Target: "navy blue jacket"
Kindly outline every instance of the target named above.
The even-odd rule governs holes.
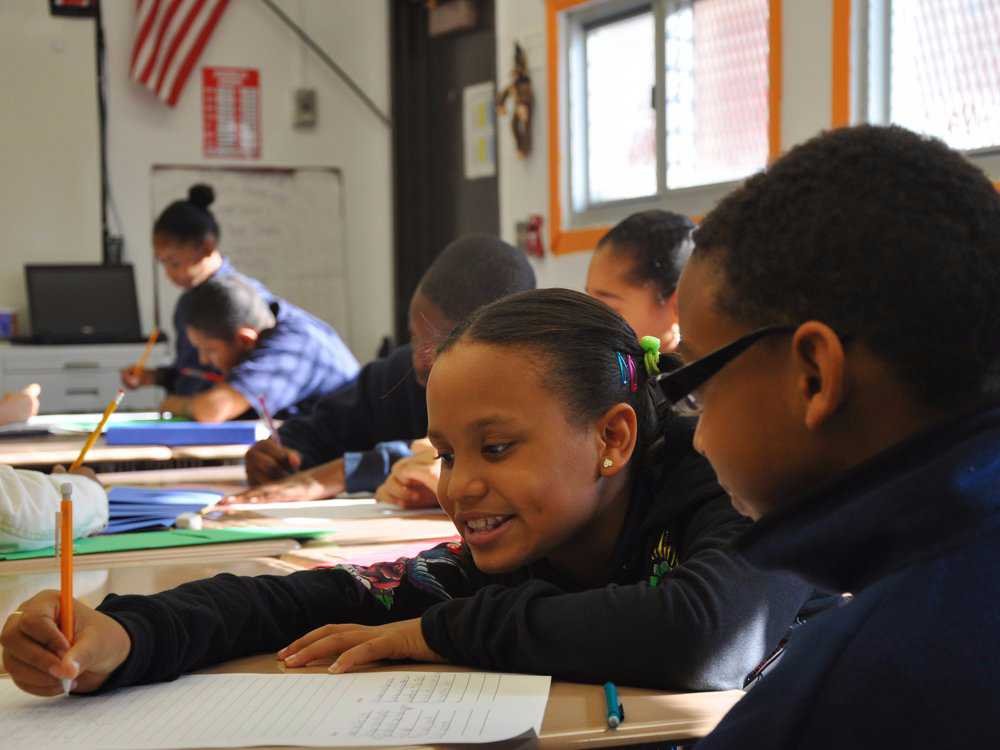
[[[740,542],[745,555],[752,564],[767,570],[790,571],[820,588],[854,593],[851,603],[819,615],[794,631],[782,661],[737,704],[712,734],[698,745],[699,750],[807,748],[813,750],[855,748],[1000,748],[1000,474],[1000,408],[950,422],[889,449],[813,495],[760,521]]]
[[[343,457],[347,492],[372,491],[385,480],[395,460],[409,454],[408,442],[427,435],[426,395],[424,387],[417,382],[412,365],[412,349],[408,344],[391,351],[388,357],[371,362],[362,367],[356,380],[319,400],[310,414],[285,421],[279,430],[283,445],[299,452],[303,458],[302,468],[307,469]]]

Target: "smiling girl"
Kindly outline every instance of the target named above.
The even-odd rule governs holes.
[[[333,659],[332,672],[345,672],[385,658],[451,662],[490,669],[550,674],[562,679],[617,682],[681,690],[735,687],[782,635],[809,593],[805,586],[784,575],[757,573],[728,551],[731,542],[749,523],[734,512],[705,460],[692,449],[692,422],[656,412],[648,372],[656,372],[659,358],[654,338],[641,345],[632,329],[605,305],[577,292],[550,289],[513,295],[481,309],[453,333],[441,349],[428,383],[429,435],[444,464],[437,493],[463,539],[410,558],[368,567],[346,566],[250,579],[223,575],[152,596],[109,596],[96,611],[76,603],[77,640],[71,649],[57,629],[58,593],[45,591],[22,605],[7,622],[2,638],[6,668],[22,689],[45,696],[59,693],[61,677],[74,679],[77,693],[156,681],[239,656],[276,649],[288,667]]]

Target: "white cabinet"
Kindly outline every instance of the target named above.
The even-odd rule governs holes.
[[[36,346],[32,345],[0,345],[0,392],[20,389],[32,383],[37,383],[42,387],[40,413],[101,412],[115,395],[120,385],[120,370],[136,362],[144,349],[144,344],[117,344],[109,345]],[[130,411],[145,411],[155,409],[164,397],[164,390],[158,387],[145,387],[127,393],[120,409]],[[147,368],[167,364],[173,359],[170,347],[166,342],[155,346],[147,362]]]

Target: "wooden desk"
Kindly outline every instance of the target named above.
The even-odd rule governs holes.
[[[416,542],[420,551],[456,534],[453,524],[441,513],[376,517],[327,517],[323,501],[281,505],[279,511],[287,506],[288,513],[274,511],[273,518],[252,511],[234,511],[216,519],[213,515],[205,519],[205,528],[231,528],[241,526],[279,525],[287,522],[294,528],[314,528],[313,523],[328,525],[330,532],[319,539],[303,543],[309,549],[299,557],[300,543],[290,538],[129,551],[75,556],[75,567],[81,570],[176,562],[210,563],[255,557],[277,557],[294,566],[305,567],[359,560],[364,561],[395,559],[406,554],[395,549],[398,545]],[[146,479],[175,486],[186,484],[226,492],[238,491],[242,486],[232,483],[207,481],[215,471],[229,467],[206,467],[143,472]],[[31,573],[57,570],[57,561],[51,557],[9,561],[0,560],[0,574]],[[134,484],[135,472],[98,475],[107,484]],[[386,550],[374,556],[362,554],[372,545],[384,545]],[[295,517],[305,517],[305,523],[295,523]],[[200,476],[206,481],[191,481]]]
[[[228,559],[190,559],[168,562],[133,561],[129,564],[99,564],[87,566],[78,565],[89,557],[108,557],[104,555],[79,556],[75,560],[74,590],[77,598],[94,607],[109,593],[151,594],[174,587],[182,583],[212,576],[222,572],[228,572],[238,575],[285,574],[296,569],[277,560],[264,557],[232,557]],[[23,601],[43,589],[59,587],[58,567],[53,565],[50,570],[20,571],[5,567],[16,563],[0,563],[0,623]],[[224,547],[228,545],[208,545],[212,547]],[[124,557],[129,553],[120,553],[117,557]],[[50,557],[46,562],[55,563]],[[190,551],[199,548],[186,548]]]
[[[291,565],[308,569],[317,567],[344,564],[367,566],[383,562],[391,562],[403,557],[410,558],[443,542],[457,541],[461,538],[456,534],[449,537],[369,544],[333,544],[319,543],[314,547],[309,547],[309,542],[297,549],[281,554],[279,559]]]
[[[540,747],[545,748],[585,747],[594,748],[696,738],[706,735],[742,695],[740,691],[705,693],[673,694],[620,686],[619,694],[625,708],[626,722],[616,731],[607,730],[603,689],[599,686],[553,682],[539,740],[519,740],[500,744],[504,748]],[[102,568],[79,572],[75,581],[78,597],[94,606],[108,593],[152,593],[224,571],[240,575],[285,574],[292,568],[274,560],[248,559],[223,563],[154,565]],[[35,573],[27,575],[0,574],[0,621],[22,601],[43,588],[52,588],[58,584],[57,573]],[[285,670],[270,653],[233,661],[205,671],[210,672],[277,673]],[[465,671],[462,667],[420,664],[396,665],[382,670]],[[321,666],[295,672],[324,672]]]
[[[243,464],[237,465],[203,466],[159,469],[140,471],[106,472],[97,475],[103,485],[110,487],[118,485],[137,486],[158,486],[173,487],[188,486],[192,487],[225,486],[227,491],[238,492],[246,489],[246,473]]]
[[[240,461],[250,446],[245,445],[191,446],[172,447],[159,445],[135,446],[107,446],[101,437],[87,455],[87,464],[143,462],[181,462]],[[67,465],[76,459],[86,439],[85,435],[75,436],[52,436],[29,439],[0,439],[0,463],[21,467],[50,467],[57,464]]]
[[[346,497],[333,500],[228,506],[228,525],[238,525],[242,523],[253,523],[263,515],[277,522],[283,520],[292,522],[296,518],[327,521],[330,525],[330,537],[305,542],[302,548],[311,551],[306,560],[295,562],[309,567],[338,559],[341,547],[443,539],[455,536],[457,532],[452,522],[441,510],[409,511],[398,513],[382,513],[365,504],[371,502],[371,498],[354,498]],[[220,525],[227,525],[227,516],[219,519]]]

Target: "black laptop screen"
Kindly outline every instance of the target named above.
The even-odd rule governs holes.
[[[34,340],[45,343],[128,342],[141,340],[136,293],[132,266],[68,265],[25,265],[25,271]]]

